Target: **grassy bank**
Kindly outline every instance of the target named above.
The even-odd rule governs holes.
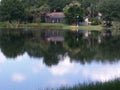
[[[88,85],[84,84],[85,85],[77,85],[73,87],[69,87],[57,89],[60,90],[120,90],[120,80],[114,80],[116,81],[112,81],[103,83],[97,83],[93,84],[93,83]]]
[[[75,26],[71,26],[65,27],[68,29],[75,30],[79,29],[77,30],[102,30],[104,28],[100,25],[94,25],[96,26],[91,25],[87,25],[85,26],[81,26],[77,27]]]
[[[24,24],[19,26],[22,27],[37,27],[42,28],[46,28],[50,29],[48,28],[53,29],[64,29],[77,30],[77,29],[84,30],[102,30],[102,26],[98,25],[94,26],[89,25],[87,26],[79,26],[79,27],[71,25],[64,24],[54,23],[32,23],[30,24]]]
[[[112,29],[119,30],[120,30],[120,22],[116,23],[114,23],[112,27]]]
[[[102,30],[102,26],[98,25],[94,26],[90,25],[86,26],[80,26],[78,27],[74,25],[70,25],[57,23],[29,23],[25,24],[19,24],[18,28],[35,28],[48,29],[64,29],[77,30],[77,29],[82,30]],[[0,22],[0,28],[10,28],[6,26],[8,26],[6,22]]]
[[[7,22],[0,22],[0,28],[4,28],[7,27]]]

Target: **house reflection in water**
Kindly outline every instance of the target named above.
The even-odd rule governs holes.
[[[112,33],[110,29],[108,29],[104,32],[103,36],[105,37],[109,37],[108,38],[112,36]]]
[[[48,42],[63,42],[64,40],[63,32],[62,32],[59,30],[47,30],[44,32],[45,38],[45,40]]]

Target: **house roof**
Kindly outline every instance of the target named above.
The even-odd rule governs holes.
[[[63,12],[51,12],[53,13],[49,13],[45,16],[47,16],[51,18],[64,18],[65,16]]]

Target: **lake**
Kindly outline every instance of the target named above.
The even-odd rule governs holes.
[[[108,30],[98,31],[84,31],[80,30],[76,31],[64,30],[53,30],[43,29],[45,30],[37,29],[21,29],[17,30],[13,29],[0,29],[0,90],[44,90],[48,88],[53,88],[55,89],[60,87],[71,86],[71,87],[78,84],[82,84],[86,83],[87,84],[93,82],[104,82],[116,79],[116,78],[120,78],[120,37],[118,33],[114,33]]]

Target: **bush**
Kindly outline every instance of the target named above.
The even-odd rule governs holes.
[[[91,21],[91,25],[97,25],[101,24],[100,20],[96,17],[94,18],[92,18]]]

